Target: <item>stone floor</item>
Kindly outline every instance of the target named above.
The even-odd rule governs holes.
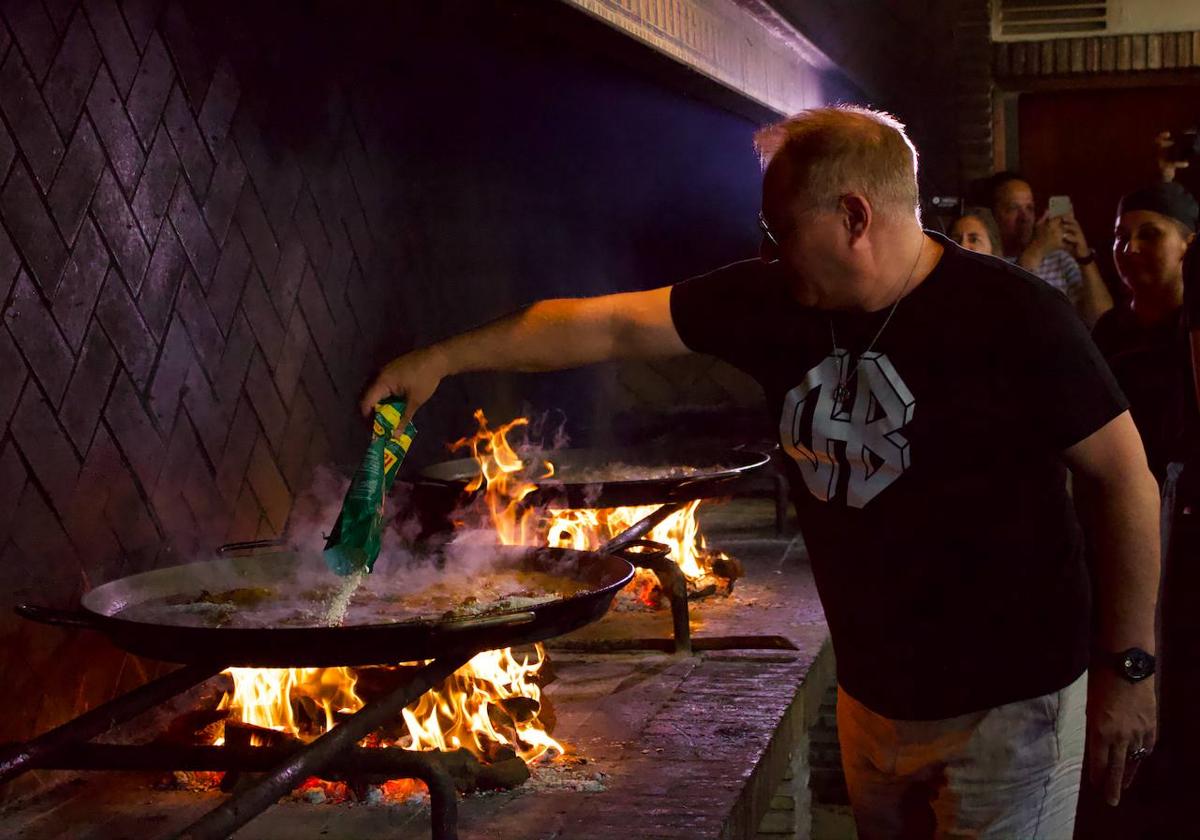
[[[858,837],[853,817],[849,806],[841,805],[825,805],[814,801],[812,813],[811,840],[857,840]]]
[[[740,837],[809,838],[812,819],[807,808],[807,730],[817,716],[824,691],[833,679],[826,629],[801,543],[790,535],[775,536],[770,502],[738,502],[711,506],[701,519],[710,544],[740,558],[748,571],[730,598],[712,597],[693,606],[693,635],[780,635],[792,641],[797,650],[722,651],[684,658],[659,653],[594,654],[550,652],[557,678],[547,689],[557,712],[555,736],[570,746],[574,759],[567,769],[550,765],[516,791],[460,800],[460,835],[464,840],[518,838],[729,838]],[[17,838],[134,838],[144,840],[169,837],[220,801],[220,795],[153,790],[146,777],[133,774],[89,774],[0,812],[1,834]],[[428,815],[419,804],[327,805],[283,801],[238,831],[237,838],[300,838],[428,837]],[[573,636],[574,640],[670,635],[669,615],[665,612],[614,612]]]

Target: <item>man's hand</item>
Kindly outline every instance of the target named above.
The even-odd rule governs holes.
[[[449,373],[444,356],[435,346],[408,353],[393,360],[384,367],[365,391],[360,403],[360,410],[363,416],[369,418],[378,402],[390,396],[402,397],[406,403],[405,415],[401,422],[401,427],[412,418],[416,411],[433,395],[441,381]]]
[[[1063,247],[1064,239],[1063,217],[1050,217],[1047,210],[1036,223],[1031,244],[1026,247],[1019,260],[1020,265],[1030,271],[1035,271],[1047,254]]]
[[[1155,679],[1150,677],[1137,683],[1130,683],[1106,664],[1090,669],[1089,684],[1087,758],[1089,779],[1103,794],[1109,805],[1117,806],[1123,790],[1131,784],[1140,762],[1129,757],[1137,749],[1153,750],[1157,735]]]
[[[1077,260],[1084,259],[1092,253],[1082,229],[1072,213],[1065,216],[1060,217],[1062,236],[1061,240],[1067,251]]]
[[[1168,150],[1173,147],[1174,143],[1171,139],[1171,132],[1160,132],[1156,137],[1157,163],[1162,182],[1172,182],[1175,178],[1177,170],[1188,167],[1189,161],[1176,161],[1170,160]]]

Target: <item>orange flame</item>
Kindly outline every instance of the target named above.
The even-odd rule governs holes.
[[[564,747],[547,733],[536,715],[521,720],[505,711],[504,701],[520,697],[532,701],[534,708],[540,707],[540,688],[533,678],[546,660],[541,644],[535,646],[535,658],[517,659],[510,649],[486,651],[476,655],[468,665],[450,677],[440,692],[429,692],[402,712],[410,741],[402,745],[408,749],[447,751],[464,748],[479,756],[485,755],[490,744],[508,745],[524,760],[532,762],[551,752],[561,756],[565,751]],[[512,721],[513,736],[504,734],[493,719],[493,712],[497,712]]]
[[[658,509],[658,505],[598,509],[548,510],[547,539],[551,545],[582,550],[594,550]],[[701,500],[695,500],[668,517],[646,535],[648,539],[665,544],[671,549],[669,556],[678,564],[686,577],[695,581],[703,578],[709,571],[704,561],[706,542],[700,533],[696,515]]]
[[[548,545],[583,550],[595,550],[656,510],[658,505],[596,509],[548,510],[547,538]],[[669,546],[668,557],[676,563],[689,581],[700,582],[710,573],[709,553],[695,515],[700,503],[697,499],[665,519],[645,536],[649,539]],[[661,606],[659,580],[650,570],[637,568],[630,586],[637,600],[649,607]]]
[[[319,732],[333,728],[335,712],[356,711],[364,705],[354,690],[357,677],[349,668],[297,668],[285,669],[231,668],[224,672],[233,679],[234,691],[225,695],[218,705],[218,709],[229,709],[234,720],[298,736],[302,731],[295,714],[295,705],[307,697],[321,712],[324,720]]]
[[[508,746],[525,761],[532,762],[548,754],[562,755],[566,749],[546,731],[536,712],[541,703],[541,690],[535,678],[545,661],[544,648],[536,644],[533,657],[516,657],[510,649],[480,652],[448,679],[439,690],[428,692],[401,712],[406,734],[394,740],[372,738],[373,744],[421,751],[466,749],[484,760],[493,746]],[[230,710],[231,719],[310,740],[336,726],[336,713],[354,713],[365,705],[355,690],[356,676],[350,668],[308,668],[276,669],[232,668],[227,670],[235,685],[232,693],[226,694],[217,708]],[[530,714],[512,715],[504,705],[515,698],[525,698]],[[301,705],[310,707],[308,719],[296,712]]]
[[[658,505],[620,507],[605,509],[548,510],[541,514],[521,502],[537,488],[534,482],[521,478],[525,473],[525,464],[509,443],[507,436],[514,428],[528,426],[528,419],[519,417],[491,431],[481,408],[473,414],[480,427],[472,437],[465,437],[451,445],[453,450],[469,448],[481,471],[467,487],[469,493],[484,487],[484,500],[491,523],[501,543],[507,545],[548,545],[583,550],[594,550],[658,509]],[[676,562],[689,580],[698,582],[710,573],[709,551],[697,523],[696,512],[700,504],[698,499],[671,515],[647,534],[647,538],[669,546],[669,557]],[[649,570],[637,569],[633,584],[638,599],[650,606],[657,606],[658,579]],[[544,460],[541,480],[555,475],[554,464]]]
[[[488,422],[481,408],[473,412],[480,429],[470,438],[465,437],[450,445],[452,451],[469,448],[481,471],[465,488],[468,493],[485,487],[484,499],[492,523],[501,543],[505,545],[528,545],[535,536],[531,528],[535,511],[521,504],[525,497],[536,489],[535,484],[521,478],[525,464],[508,442],[507,435],[512,429],[528,425],[528,418],[517,418],[493,431],[488,430]],[[549,470],[542,478],[553,474],[553,466],[547,462],[544,466]]]

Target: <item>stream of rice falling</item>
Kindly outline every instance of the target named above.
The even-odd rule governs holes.
[[[352,598],[366,576],[366,571],[356,571],[343,578],[330,601],[324,617],[324,625],[331,627],[337,627],[343,624]]]

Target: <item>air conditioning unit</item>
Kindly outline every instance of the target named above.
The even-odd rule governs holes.
[[[1109,0],[993,0],[993,40],[1039,39],[1103,34],[1108,26]]]
[[[1200,31],[1200,2],[1173,0],[991,0],[992,22],[992,37],[994,41],[1038,40],[1113,35]]]

